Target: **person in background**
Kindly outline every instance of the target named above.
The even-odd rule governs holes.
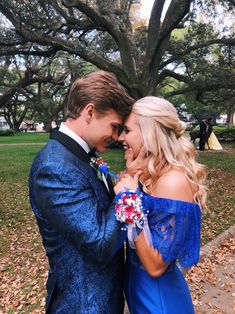
[[[204,149],[205,151],[205,145],[208,144],[208,140],[210,136],[213,129],[212,122],[212,118],[210,117],[206,119],[205,119],[200,122],[199,139],[199,150],[203,151]]]
[[[120,236],[120,223],[116,220],[111,202],[113,197],[112,184],[109,180],[103,177],[97,178],[97,167],[94,149],[99,153],[104,153],[110,140],[117,140],[119,127],[130,112],[133,100],[125,91],[113,74],[103,71],[97,71],[75,81],[70,89],[67,106],[67,118],[57,131],[53,129],[48,143],[38,154],[34,160],[30,171],[29,182],[30,202],[38,224],[43,243],[49,262],[49,271],[47,283],[46,313],[95,314],[114,313],[123,313],[124,302],[123,295],[123,249],[121,240],[119,248],[114,246]]]
[[[183,136],[185,129],[185,124],[179,120],[176,110],[172,104],[163,98],[148,96],[135,102],[130,115],[124,125],[124,129],[119,138],[123,145],[127,164],[126,174],[116,183],[114,190],[116,194],[115,201],[115,208],[117,220],[122,222],[122,229],[127,229],[128,236],[125,281],[125,294],[129,309],[131,314],[141,314],[145,313],[154,314],[192,314],[194,310],[188,286],[177,264],[187,268],[199,262],[201,211],[206,205],[205,167],[195,161],[196,152],[192,143]]]

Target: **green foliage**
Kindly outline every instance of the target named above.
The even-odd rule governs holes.
[[[214,132],[218,138],[218,139],[226,141],[235,141],[235,126],[224,126],[226,127],[220,126],[217,126],[213,127],[213,129]]]
[[[188,116],[189,118],[190,124],[194,125],[198,125],[200,122],[202,120],[209,117],[212,117],[214,121],[220,116],[224,109],[223,108],[216,105],[210,104],[204,104],[198,101],[192,93],[190,93],[183,95],[179,95],[171,97],[169,99],[175,106],[182,121],[187,121]]]
[[[213,120],[216,120],[216,118],[220,118],[219,117],[222,112],[217,108],[216,108],[212,105],[203,105],[202,103],[198,102],[195,100],[193,103],[189,104],[187,102],[187,110],[192,114],[192,118],[198,122],[196,123],[200,123],[201,120],[206,119],[211,116]]]
[[[200,46],[202,44],[201,48],[189,50],[187,54],[180,56],[175,64],[188,74],[187,78],[183,75],[179,76],[181,84],[172,83],[167,86],[171,86],[171,92],[166,91],[167,96],[178,95],[179,98],[185,97],[186,110],[197,122],[209,115],[214,118],[218,117],[221,113],[226,113],[229,117],[233,116],[234,108],[234,84],[235,80],[234,75],[234,44],[226,46],[217,44],[211,45],[202,45],[207,41],[212,40],[221,35],[222,30],[215,27],[214,23],[206,23],[192,20],[188,27],[181,30],[172,32],[169,48],[169,52],[174,55],[192,45]],[[204,10],[208,10],[206,4]],[[183,94],[180,96],[177,94]]]
[[[235,126],[213,126],[213,131],[219,140],[225,142],[235,142]],[[191,131],[195,132],[200,130],[200,129],[199,125],[196,125],[196,126],[192,128],[190,125],[187,130],[187,131]]]
[[[0,129],[0,136],[13,136],[14,134],[14,130],[10,129]]]

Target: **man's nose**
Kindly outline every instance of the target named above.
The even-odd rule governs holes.
[[[119,129],[115,129],[113,132],[112,136],[113,140],[117,141],[119,137],[118,130]]]
[[[118,141],[122,142],[123,140],[124,142],[124,138],[123,134],[124,136],[123,130],[120,135],[118,137]]]

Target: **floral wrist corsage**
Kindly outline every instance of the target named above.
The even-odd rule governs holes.
[[[131,248],[135,250],[135,240],[142,231],[146,240],[150,247],[152,247],[152,243],[151,234],[148,225],[147,216],[148,212],[147,210],[146,214],[142,206],[142,199],[143,195],[138,188],[136,191],[127,190],[126,192],[121,192],[116,195],[115,200],[116,204],[115,205],[115,215],[117,220],[123,223],[124,226],[120,229],[127,231],[128,242]]]
[[[141,230],[143,227],[144,221],[146,218],[142,207],[142,203],[141,199],[142,195],[138,190],[136,191],[130,191],[130,190],[123,193],[118,193],[115,199],[116,203],[115,208],[115,215],[118,221],[122,222],[123,223],[128,226],[129,225],[140,228]]]

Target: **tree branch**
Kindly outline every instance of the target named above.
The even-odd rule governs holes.
[[[159,66],[163,55],[167,48],[170,38],[171,31],[181,22],[184,16],[188,13],[190,6],[190,0],[177,0],[171,1],[165,17],[160,29],[159,26],[162,9],[163,4],[164,5],[165,0],[155,0],[152,15],[157,17],[156,27],[152,26],[151,34],[151,38],[152,43],[150,47],[149,45],[148,55],[146,51],[146,54],[144,70],[143,79],[145,83],[145,88],[149,94],[155,94],[155,88],[158,82],[158,78]],[[154,20],[152,23],[154,24]],[[159,10],[159,12],[156,11]]]
[[[148,31],[148,35],[146,47],[145,67],[148,68],[154,56],[154,53],[158,44],[160,32],[160,28],[161,16],[164,5],[165,4],[165,0],[155,0],[153,6],[150,17]]]
[[[109,19],[105,17],[100,15],[93,9],[80,0],[72,0],[74,1],[63,0],[62,3],[65,7],[70,8],[74,7],[84,14],[88,16],[93,22],[97,27],[101,27],[107,31],[113,38],[118,45],[125,73],[130,79],[136,76],[135,69],[135,61],[133,57],[132,57],[136,47],[133,48],[131,45],[132,41],[128,39],[125,29],[119,29],[116,21],[109,15]]]
[[[202,48],[207,47],[214,44],[231,45],[235,45],[235,38],[222,38],[218,39],[209,40],[206,42],[200,43],[196,45],[191,46],[184,50],[180,51],[180,53],[176,54],[172,57],[170,58],[166,61],[162,62],[159,68],[161,69],[166,67],[169,63],[170,64],[175,61],[178,60],[184,56],[195,50]]]
[[[53,83],[59,85],[63,85],[64,83],[61,79],[61,77],[56,79],[51,76],[52,75],[46,76],[39,76],[41,75],[36,76],[36,75],[39,71],[39,69],[34,69],[28,68],[25,72],[23,77],[19,79],[17,83],[8,90],[1,95],[0,98],[0,108],[6,105],[12,98],[15,94],[23,89],[28,86],[38,82],[45,83]]]

